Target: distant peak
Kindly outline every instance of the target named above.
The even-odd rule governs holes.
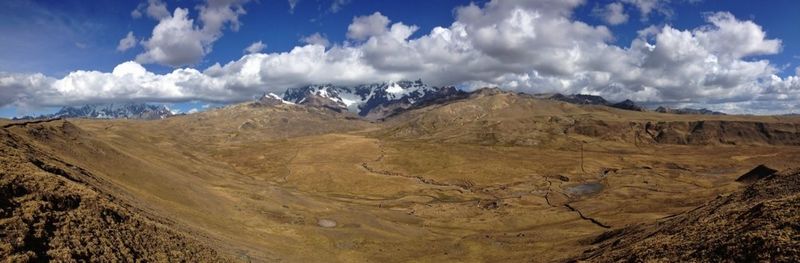
[[[266,93],[258,99],[254,104],[254,105],[259,106],[271,106],[283,104],[293,104],[295,103],[291,102],[285,100],[280,96],[276,94],[272,93]]]
[[[508,91],[505,91],[497,87],[483,87],[472,92],[473,96],[481,96],[494,95],[504,93],[508,93]]]

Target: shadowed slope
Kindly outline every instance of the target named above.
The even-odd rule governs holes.
[[[26,138],[5,129],[0,129],[0,257],[13,261],[76,261],[80,260],[123,261],[143,260],[148,261],[226,261],[211,248],[199,241],[175,230],[169,221],[141,211],[119,198],[118,190],[105,179],[67,162],[40,148]],[[13,127],[17,131],[40,137],[74,136],[81,131],[66,121],[56,121],[52,123],[28,124],[33,127]]]

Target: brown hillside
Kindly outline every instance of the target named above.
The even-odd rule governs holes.
[[[0,211],[0,257],[13,262],[38,261],[131,261],[135,259],[149,261],[226,261],[211,247],[174,229],[169,220],[153,216],[133,207],[118,197],[116,190],[108,181],[38,148],[27,139],[14,133],[25,130],[29,135],[45,138],[53,136],[73,136],[80,131],[68,122],[56,121],[51,123],[33,124],[29,127],[15,128],[11,131],[0,129]],[[57,135],[51,132],[63,133]]]
[[[412,111],[400,115],[389,121],[393,125],[382,135],[400,139],[411,138],[440,142],[516,145],[557,145],[576,140],[599,140],[643,144],[681,144],[686,145],[753,144],[800,145],[800,118],[786,117],[681,115],[628,111],[604,106],[580,105],[541,99],[528,95],[489,89],[475,91],[470,97]]]
[[[727,196],[722,196],[690,211],[660,220],[652,224],[644,224],[620,229],[605,233],[596,239],[597,248],[586,252],[580,259],[596,262],[653,262],[657,261],[682,262],[690,261],[711,262],[796,262],[800,255],[800,170],[795,169],[784,171]]]
[[[224,257],[225,261],[290,262],[556,262],[573,258],[596,246],[585,241],[602,233],[688,211],[719,195],[730,193],[744,186],[734,179],[759,164],[783,170],[800,162],[800,147],[775,144],[662,144],[647,140],[646,123],[708,121],[755,121],[792,124],[792,118],[689,116],[623,111],[602,106],[579,106],[486,89],[479,93],[402,113],[383,122],[370,122],[323,108],[269,103],[235,105],[206,112],[154,121],[74,119],[4,127],[2,151],[12,153],[0,160],[1,171],[12,185],[23,185],[26,191],[9,190],[0,202],[14,211],[32,211],[22,221],[46,230],[38,232],[3,222],[2,227],[32,236],[35,244],[50,235],[46,246],[29,246],[16,239],[3,239],[1,245],[15,255],[49,256],[49,245],[61,244],[60,233],[88,240],[123,240],[90,242],[84,248],[69,246],[57,253],[103,259],[110,257],[154,261],[196,261],[192,256]],[[126,220],[105,219],[103,212],[108,207]],[[54,218],[58,229],[28,218]],[[25,200],[43,200],[36,210],[26,210]],[[642,130],[614,128],[637,123]],[[129,233],[142,233],[128,240],[117,236]],[[578,132],[574,127],[583,120],[587,128]],[[66,226],[83,231],[80,235],[62,229]],[[596,120],[606,124],[587,125]],[[38,186],[53,181],[55,186]],[[80,218],[71,214],[84,211]]]

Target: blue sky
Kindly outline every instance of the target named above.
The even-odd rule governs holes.
[[[0,117],[53,111],[59,106],[85,103],[141,101],[165,103],[183,111],[209,104],[234,103],[267,91],[281,92],[286,88],[318,82],[349,83],[393,80],[397,78],[421,78],[435,85],[457,85],[469,88],[490,85],[527,92],[593,93],[614,99],[633,98],[639,101],[681,106],[701,106],[741,113],[785,113],[798,111],[800,59],[800,15],[800,1],[776,0],[767,2],[708,0],[654,0],[562,1],[552,5],[545,0],[491,2],[450,0],[429,1],[306,0],[114,1],[45,1],[9,0],[0,2],[0,71],[7,80],[0,85]],[[653,55],[643,54],[634,43],[639,38],[654,46],[665,46],[681,32],[696,34],[687,43],[701,42],[694,61],[659,61],[661,67],[650,67],[635,61],[656,60]],[[431,33],[434,27],[441,27],[452,33],[460,29],[450,26],[456,21],[466,25],[464,43],[475,50],[457,51],[440,60],[419,62],[398,61],[392,56],[428,58],[435,47],[415,40],[442,36]],[[322,35],[331,44],[321,49],[325,65],[280,75],[281,69],[304,63],[317,63],[292,49],[311,45],[301,39],[314,34]],[[147,46],[144,41],[157,38],[154,28],[175,16],[176,8],[184,9],[196,30],[182,36],[165,34],[167,40]],[[626,68],[605,71],[593,56],[594,44],[618,53],[620,60],[631,59]],[[186,81],[178,83],[176,90],[160,89],[165,84],[174,85],[166,75],[180,68],[198,69],[189,86]],[[142,67],[154,77],[125,78],[110,73],[126,61],[135,61],[133,72]],[[201,10],[221,3],[222,17],[219,30],[208,29],[211,23],[201,18]],[[710,57],[721,59],[714,72],[676,72],[663,66],[693,68]],[[531,35],[513,36],[501,31],[487,42],[481,42],[481,26],[488,28],[513,27]],[[728,25],[734,30],[741,27],[747,39],[726,39],[724,34],[708,40],[699,31],[724,31]],[[517,28],[509,18],[514,10],[542,16]],[[548,22],[566,20],[563,31],[571,34],[545,39]],[[176,58],[151,50],[183,50],[191,44],[197,44],[203,50]],[[534,50],[558,54],[563,51],[579,57],[574,63],[552,65],[563,58],[535,54]],[[256,80],[247,79],[241,68],[248,60],[262,63]],[[457,69],[461,57],[485,60],[493,66]],[[168,17],[149,17],[146,10],[152,3],[165,5]],[[676,78],[704,78],[703,82],[648,81],[648,75]],[[381,30],[359,33],[350,29],[358,18],[368,18],[361,21]],[[270,57],[246,56],[245,48],[259,41],[267,46],[258,52]],[[609,22],[610,5],[619,5],[623,21]],[[130,32],[136,39],[130,48],[119,50],[120,41]],[[480,16],[466,16],[469,4],[482,12]],[[221,68],[231,64],[215,75],[206,70],[217,64]],[[76,76],[75,71],[96,71],[96,75]],[[643,38],[640,32],[650,26],[656,30]],[[640,69],[642,76],[628,76],[624,73]],[[687,45],[664,51],[679,54]],[[354,65],[330,62],[340,58]],[[339,76],[324,75],[325,71],[340,72]],[[433,63],[439,61],[457,61],[450,65]],[[75,85],[67,89],[62,84],[67,80]],[[409,64],[394,67],[386,61]],[[413,53],[393,54],[397,49]],[[760,28],[745,27],[748,21]],[[712,24],[716,17],[724,26]],[[519,43],[530,50],[520,52]],[[393,45],[395,50],[376,48]],[[138,18],[131,14],[135,9],[141,14]],[[303,76],[305,70],[319,71]],[[583,32],[584,25],[595,31]],[[735,78],[728,75],[734,74],[748,77]],[[398,32],[391,27],[399,22]],[[688,85],[693,90],[678,90]],[[771,81],[773,74],[781,81]]]

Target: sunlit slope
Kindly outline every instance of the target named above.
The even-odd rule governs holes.
[[[622,142],[632,144],[682,144],[703,145],[750,144],[800,145],[800,117],[754,116],[681,115],[621,110],[605,106],[579,105],[535,98],[528,95],[502,91],[495,89],[483,89],[473,93],[467,98],[415,110],[402,114],[389,121],[394,125],[379,135],[393,138],[423,140],[438,142],[475,143],[487,145],[558,146],[565,144],[574,144],[575,140],[604,141]]]

